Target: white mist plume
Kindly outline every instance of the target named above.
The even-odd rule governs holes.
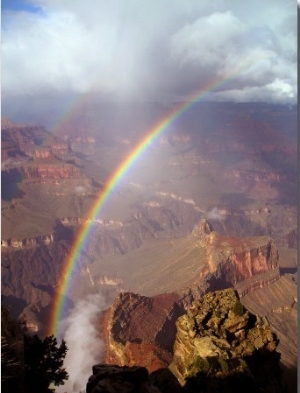
[[[86,191],[86,189],[82,186],[76,186],[75,189],[76,194],[79,195],[83,195]]]
[[[64,336],[68,349],[65,360],[64,365],[69,375],[69,379],[64,384],[55,390],[60,393],[66,392],[71,393],[84,392],[88,379],[92,374],[92,366],[103,361],[104,351],[104,342],[99,336],[99,326],[97,326],[100,312],[106,308],[107,304],[101,294],[88,295],[84,300],[79,301],[64,322],[66,327]]]
[[[216,207],[214,207],[206,213],[207,220],[208,219],[222,221],[226,218],[226,214],[224,210],[221,210]]]

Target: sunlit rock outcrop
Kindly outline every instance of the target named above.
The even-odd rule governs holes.
[[[267,320],[250,314],[240,302],[236,292],[232,289],[227,289],[222,291],[210,292],[197,301],[193,302],[186,314],[180,317],[176,323],[177,331],[174,347],[173,361],[169,368],[177,377],[181,384],[185,383],[186,378],[193,376],[200,371],[207,370],[211,367],[221,374],[236,371],[242,371],[245,366],[243,359],[253,355],[255,351],[262,350],[275,351],[278,343],[277,339],[271,330]]]

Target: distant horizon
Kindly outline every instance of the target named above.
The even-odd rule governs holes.
[[[50,116],[55,117],[54,113],[49,115],[49,108],[45,107],[44,110],[40,110],[38,114],[30,113],[30,111],[26,112],[26,106],[23,110],[19,110],[17,114],[16,114],[14,109],[4,108],[2,103],[1,114],[1,119],[5,118],[15,123],[22,122],[27,124],[31,124],[43,126],[48,126],[45,124],[41,124],[35,120],[40,118],[40,113],[45,112],[44,117],[49,116],[48,121],[56,120]],[[224,100],[223,101],[209,100],[200,100],[195,102],[195,106],[215,105],[224,106],[228,105],[241,106],[239,107],[253,105],[258,107],[263,106],[275,107],[290,108],[290,110],[297,109],[297,103],[274,103],[258,101],[254,101],[240,102]],[[127,107],[133,105],[156,105],[167,110],[185,101],[176,101],[165,103],[157,100],[149,101],[144,101],[140,100],[136,101],[124,101],[104,100],[98,101],[96,99],[91,101],[91,105],[98,105],[121,106]],[[56,117],[58,112],[61,107],[56,109]],[[196,110],[193,107],[191,111]]]

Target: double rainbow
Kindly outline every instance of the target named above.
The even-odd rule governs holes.
[[[107,182],[104,188],[99,194],[86,215],[91,218],[96,217],[100,214],[113,191],[124,176],[137,161],[152,143],[162,134],[165,129],[185,112],[201,99],[208,95],[212,91],[228,82],[234,79],[237,74],[240,74],[241,70],[225,78],[220,78],[193,94],[183,103],[182,102],[167,114],[164,118],[157,122],[143,138],[133,149],[129,155],[120,163]],[[59,337],[61,333],[60,330],[60,325],[66,304],[67,296],[71,286],[72,278],[72,274],[79,262],[80,258],[80,252],[88,240],[89,235],[92,230],[92,225],[85,220],[79,229],[68,254],[64,261],[51,312],[48,334],[53,334]],[[244,69],[249,67],[242,67]]]

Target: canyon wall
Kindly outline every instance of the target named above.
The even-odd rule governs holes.
[[[264,281],[270,276],[270,282],[279,276],[278,251],[272,239],[266,236],[241,238],[223,236],[212,230],[210,226],[206,220],[202,220],[198,227],[193,232],[193,236],[200,238],[200,244],[205,247],[207,255],[207,264],[202,269],[200,273],[200,279],[205,277],[209,274],[217,278],[221,278],[223,282],[231,285],[235,285],[246,280],[254,281],[250,280],[255,276],[255,282],[259,281],[262,286]]]
[[[154,370],[167,365],[170,361],[175,331],[175,322],[184,310],[176,303],[179,299],[179,295],[173,294],[159,295],[151,298],[131,293],[121,293],[117,298],[112,306],[104,317],[107,324],[105,328],[107,349],[105,361],[107,363],[122,365],[128,365],[139,364],[146,367],[149,370]]]
[[[171,353],[175,338],[174,321],[189,308],[192,302],[203,296],[206,292],[227,287],[235,287],[241,297],[250,292],[268,285],[280,277],[278,265],[278,252],[272,240],[266,237],[248,238],[241,239],[222,236],[214,232],[207,221],[203,220],[193,232],[195,240],[207,255],[207,263],[188,288],[183,288],[176,293],[160,295],[150,298],[130,293],[122,293],[116,300],[114,304],[105,316],[106,324],[107,362],[114,362],[120,365],[132,365],[141,350],[142,344],[148,344],[148,358],[156,359],[152,363],[148,360],[140,364],[152,370],[158,367],[157,357],[164,358],[160,351]],[[134,345],[140,349],[133,350]]]
[[[49,182],[57,180],[58,181],[69,179],[80,178],[84,177],[81,172],[80,169],[73,165],[69,164],[60,164],[62,165],[37,163],[37,164],[22,166],[15,168],[8,169],[2,170],[2,182],[6,185],[10,183],[16,183],[20,182],[24,180],[31,181],[43,181],[47,180]]]

